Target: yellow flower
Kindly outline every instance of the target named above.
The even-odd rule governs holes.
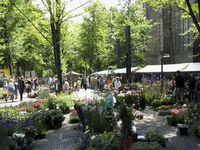
[[[88,130],[84,133],[86,134],[90,131]]]
[[[1,109],[2,112],[6,112],[6,110],[5,109]]]

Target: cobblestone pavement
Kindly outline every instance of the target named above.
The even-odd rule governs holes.
[[[63,116],[65,116],[65,119],[62,125],[62,128],[58,129],[51,130],[47,131],[46,138],[42,140],[35,140],[33,144],[33,150],[75,150],[74,146],[73,148],[74,141],[74,137],[80,134],[81,132],[81,130],[74,130],[72,129],[78,127],[78,124],[71,124],[69,121],[69,114]]]
[[[139,110],[144,113],[145,113],[145,115],[142,120],[138,119],[137,118],[134,122],[135,127],[136,126],[138,133],[138,135],[145,135],[147,131],[154,130],[158,131],[160,134],[167,138],[169,138],[169,142],[170,142],[174,145],[182,145],[186,144],[183,142],[187,141],[191,141],[190,142],[195,140],[199,143],[200,143],[200,139],[196,138],[195,134],[189,129],[188,131],[188,135],[186,136],[180,135],[180,133],[178,130],[177,126],[173,126],[168,124],[166,118],[166,116],[158,116],[158,112],[154,111],[152,107],[151,106],[147,106],[145,110]]]

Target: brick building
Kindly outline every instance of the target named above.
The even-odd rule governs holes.
[[[146,5],[146,18],[149,19],[153,19],[153,22],[157,22],[158,23],[151,32],[150,34],[152,37],[152,42],[153,42],[150,46],[152,50],[146,52],[146,58],[145,65],[157,65],[161,63],[161,56],[160,51],[170,54],[171,47],[170,44],[170,33],[169,26],[166,25],[168,25],[170,20],[171,20],[172,34],[172,38],[174,50],[173,52],[174,56],[174,62],[175,64],[179,63],[196,62],[200,62],[200,56],[196,57],[192,57],[190,56],[195,55],[200,51],[200,47],[197,46],[200,45],[200,40],[195,40],[197,41],[193,42],[193,33],[192,31],[183,35],[179,35],[185,33],[192,25],[191,26],[192,19],[184,19],[179,15],[177,15],[179,11],[176,9],[172,9],[172,11],[168,10],[159,10],[158,12],[154,12],[152,8],[148,5]],[[171,64],[172,62],[171,58],[165,58],[164,60],[164,64]],[[171,19],[169,19],[170,13],[171,11]]]

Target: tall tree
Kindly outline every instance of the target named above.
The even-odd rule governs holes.
[[[91,4],[91,6],[87,7],[86,10],[88,13],[88,15],[84,16],[82,26],[81,33],[80,33],[82,49],[81,50],[81,55],[85,58],[84,61],[89,64],[89,68],[97,68],[97,70],[99,70],[103,69],[103,65],[105,64],[107,57],[105,56],[109,55],[109,50],[107,40],[108,24],[105,22],[110,18],[106,17],[109,15],[109,11],[107,10],[105,6],[104,6],[97,0],[97,1]]]

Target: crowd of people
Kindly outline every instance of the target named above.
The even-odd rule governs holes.
[[[39,85],[38,80],[38,78],[32,79],[34,78],[29,79],[25,79],[24,81],[23,75],[22,77],[18,77],[17,80],[13,80],[11,77],[11,79],[7,79],[5,78],[3,82],[3,87],[8,90],[8,95],[6,101],[7,103],[8,99],[11,99],[13,101],[14,99],[18,99],[18,95],[20,95],[20,101],[24,100],[23,99],[23,93],[25,92],[27,93],[27,97],[29,97],[29,93],[33,90],[35,91],[36,90],[38,85]]]
[[[185,88],[186,90],[185,86],[186,86],[185,82],[186,82],[185,78],[181,75],[180,71],[177,71],[176,74],[177,74],[176,77],[172,77],[172,79],[169,83],[168,86],[168,90],[173,92],[176,97],[176,99],[177,105],[180,99],[182,103],[183,103]],[[190,102],[195,98],[197,98],[197,103],[200,103],[200,79],[199,77],[196,81],[195,78],[195,74],[191,74],[191,75],[188,81],[188,102]]]

